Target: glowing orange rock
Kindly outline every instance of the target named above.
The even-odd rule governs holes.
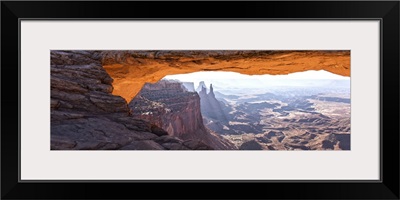
[[[343,76],[350,76],[350,51],[104,51],[102,54],[102,62],[103,66],[108,73],[114,80],[112,84],[114,88],[112,94],[121,96],[128,102],[137,94],[146,82],[155,83],[167,75],[190,73],[200,71],[228,71],[251,75],[272,74],[270,75],[286,74],[310,70],[325,70]]]

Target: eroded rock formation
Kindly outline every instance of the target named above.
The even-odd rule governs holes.
[[[113,80],[104,69],[101,64],[99,54],[93,52],[79,51],[70,52],[58,51],[51,51],[51,149],[56,150],[93,150],[102,149],[107,150],[111,149],[132,150],[152,150],[175,149],[185,150],[196,149],[204,150],[213,148],[206,144],[200,141],[190,140],[183,140],[170,135],[164,130],[155,125],[140,119],[136,119],[131,116],[131,111],[124,98],[112,94],[113,88],[111,84]]]
[[[345,76],[350,76],[350,51],[51,51],[51,149],[212,149],[202,141],[190,140],[184,140],[170,135],[160,127],[147,121],[133,118],[132,112],[127,103],[131,101],[142,88],[145,82],[155,83],[166,75],[186,73],[201,71],[231,71],[246,74],[287,74],[293,72],[321,69]]]
[[[229,51],[225,50],[221,51],[216,50],[214,51],[168,51],[165,50],[161,51],[87,51],[86,54],[93,54],[93,57],[101,60],[103,66],[114,81],[112,84],[114,88],[112,94],[123,97],[128,103],[139,92],[143,85],[147,82],[155,83],[167,75],[188,73],[199,71],[231,71],[249,75],[264,74],[286,74],[309,70],[325,70],[337,74],[345,76],[350,76],[350,51]]]
[[[179,82],[162,80],[154,84],[146,83],[139,93],[129,104],[132,110],[132,116],[136,118],[148,120],[167,131],[169,135],[177,137],[184,140],[189,140],[200,141],[210,146],[215,149],[235,149],[234,145],[225,140],[221,136],[210,133],[205,127],[203,123],[202,114],[200,110],[200,100],[199,95],[195,92],[189,92],[183,84]]]
[[[201,111],[202,113],[207,119],[216,121],[222,123],[228,123],[228,120],[222,107],[223,105],[222,106],[223,103],[219,101],[215,98],[215,93],[214,95],[212,84],[210,86],[210,90],[207,94],[207,90],[208,89],[203,86],[199,94],[201,101]]]

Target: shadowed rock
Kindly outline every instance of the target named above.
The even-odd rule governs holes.
[[[323,142],[322,140],[322,148],[327,149],[332,149],[333,151],[334,147],[334,143],[333,142],[328,140],[324,140]]]
[[[218,101],[215,97],[213,90],[212,83],[210,86],[210,91],[211,92],[207,93],[207,89],[204,87],[202,87],[201,91],[198,93],[200,98],[201,110],[202,115],[210,119],[217,121],[221,123],[227,123],[228,121],[227,117],[222,107],[223,107],[223,102]],[[201,85],[201,84],[202,83],[198,84]]]
[[[129,103],[129,107],[131,108],[133,117],[143,119],[148,121],[167,131],[169,135],[178,137],[184,140],[188,140],[203,141],[205,144],[214,149],[235,149],[235,146],[225,139],[212,134],[204,127],[202,113],[200,109],[200,100],[199,95],[195,92],[188,92],[181,82],[167,80],[163,80],[153,84],[146,84],[135,98]],[[178,148],[177,144],[172,147],[167,148]],[[188,148],[197,148],[192,146]]]
[[[113,90],[113,80],[104,69],[101,63],[101,52],[95,51],[51,51],[51,97],[50,101],[51,115],[51,134],[50,149],[55,150],[157,150],[169,149],[155,141],[162,136],[169,134],[160,127],[145,120],[132,118],[132,112],[124,98],[112,94]],[[182,140],[179,144],[185,149],[191,150],[201,148],[198,146],[185,146]]]
[[[151,140],[147,140],[143,141],[138,141],[132,142],[132,143],[121,148],[121,150],[164,150],[164,147],[155,142]]]
[[[251,141],[246,142],[241,145],[239,149],[242,150],[261,150],[263,149],[261,145],[257,142],[255,140],[251,140]]]
[[[350,150],[350,134],[335,134],[336,137],[339,142],[339,148],[341,148],[343,150]]]

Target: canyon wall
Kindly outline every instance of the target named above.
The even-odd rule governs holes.
[[[199,117],[188,113],[196,112],[195,110],[184,112],[180,118],[176,114],[172,124],[172,122],[162,129],[165,123],[158,125],[147,120],[133,118],[135,112],[130,109],[127,103],[132,100],[147,82],[154,83],[167,75],[204,71],[231,71],[246,74],[287,74],[293,72],[312,70],[324,70],[346,76],[350,76],[350,51],[63,51],[51,50],[51,141],[50,148],[63,150],[74,149],[172,149],[222,149],[230,146],[222,140],[215,139],[216,135],[203,131],[201,126],[199,133],[191,134],[185,134],[191,129],[181,128],[185,125],[184,119],[190,119],[190,127],[199,127],[200,122],[191,119]],[[188,103],[185,109],[189,109],[198,104],[197,100],[187,99]],[[173,107],[176,105],[167,105]]]
[[[99,149],[106,150],[158,150],[179,149],[183,150],[198,149],[214,149],[203,142],[189,139],[183,140],[174,136],[170,136],[167,132],[156,125],[144,120],[134,118],[130,109],[124,98],[112,94],[113,90],[113,80],[101,65],[101,52],[93,51],[51,51],[51,106],[51,135],[50,148],[53,150],[95,150]]]
[[[221,136],[210,133],[205,127],[203,123],[202,114],[200,108],[200,100],[199,95],[195,92],[189,92],[181,83],[162,80],[154,84],[145,84],[139,93],[129,104],[131,108],[133,117],[147,120],[153,123],[167,131],[169,135],[175,136],[184,140],[193,140],[200,141],[210,146],[215,149],[235,149],[234,145],[225,140]]]

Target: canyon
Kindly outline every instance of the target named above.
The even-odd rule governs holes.
[[[167,131],[169,135],[178,137],[183,140],[196,140],[208,145],[216,150],[237,149],[234,145],[227,140],[217,134],[212,134],[205,126],[204,127],[199,95],[195,92],[191,92],[182,84],[184,83],[162,80],[154,84],[146,83],[138,94],[129,104],[132,111],[132,117],[147,120]]]
[[[51,86],[51,134],[50,149],[55,150],[189,150],[236,149],[241,148],[232,143],[230,139],[217,134],[205,127],[201,111],[201,94],[196,93],[190,83],[186,83],[190,90],[182,90],[181,84],[170,84],[156,83],[166,75],[210,70],[233,71],[250,74],[284,74],[312,69],[323,69],[339,74],[349,76],[350,51],[72,51],[52,50],[50,54]],[[158,96],[152,96],[148,91],[156,91]],[[145,107],[151,105],[151,110],[142,112]],[[173,95],[168,95],[167,88],[171,88]]]
[[[203,114],[203,120],[206,127],[234,143],[237,148],[243,150],[350,150],[350,80],[334,81],[329,81],[326,87],[322,85],[326,81],[314,80],[317,86],[313,87],[296,86],[280,87],[273,92],[261,92],[259,91],[252,93],[252,89],[248,88],[242,90],[236,89],[237,95],[233,94],[227,95],[213,89],[211,84],[209,94],[203,85],[202,89],[199,93],[201,98]],[[302,84],[302,80],[297,80],[297,83]],[[234,83],[240,84],[239,80]]]
[[[211,150],[214,141],[207,141],[207,144],[199,140],[195,140],[190,138],[181,139],[172,135],[155,124],[148,121],[132,117],[132,112],[124,98],[112,94],[113,87],[111,83],[113,80],[104,69],[98,59],[93,59],[83,52],[77,52],[51,51],[51,105],[51,125],[50,129],[51,133],[50,149],[55,150],[168,150],[172,149],[177,150]]]

